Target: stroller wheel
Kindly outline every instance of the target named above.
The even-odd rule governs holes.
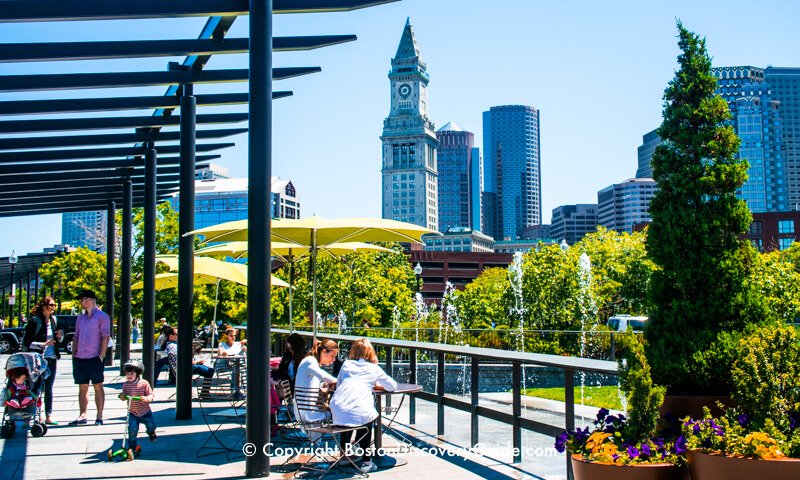
[[[44,423],[40,423],[43,429],[43,433],[42,434],[43,436],[47,434],[48,428],[46,424]]]
[[[43,424],[35,423],[31,428],[31,433],[33,437],[39,437],[43,436],[45,432],[44,430],[44,426]]]
[[[16,425],[12,423],[7,422],[0,427],[0,437],[7,439],[11,438],[14,436]]]

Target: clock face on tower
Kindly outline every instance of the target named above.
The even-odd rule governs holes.
[[[408,84],[404,83],[399,86],[398,91],[401,97],[406,98],[410,95],[411,91],[411,88]]]

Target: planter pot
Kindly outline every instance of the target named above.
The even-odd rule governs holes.
[[[766,460],[727,456],[718,454],[712,454],[695,451],[689,451],[687,456],[692,480],[725,480],[734,478],[768,480],[786,480],[800,478],[800,459],[788,459]]]
[[[712,416],[719,417],[725,412],[717,406],[717,401],[721,402],[727,407],[731,407],[735,405],[730,397],[718,396],[697,396],[675,395],[666,395],[662,406],[660,410],[661,415],[669,413],[679,420],[689,416],[695,419],[700,419],[703,415],[703,407],[707,407],[710,409]]]
[[[668,463],[643,464],[623,466],[606,463],[585,461],[580,455],[572,455],[571,464],[575,480],[689,480],[688,470]]]

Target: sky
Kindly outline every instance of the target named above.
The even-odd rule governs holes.
[[[543,221],[549,223],[552,209],[563,204],[596,203],[597,190],[635,176],[638,148],[644,134],[660,125],[663,91],[675,71],[678,52],[675,21],[704,36],[715,66],[800,66],[799,3],[790,0],[753,3],[741,1],[589,1],[550,2],[531,0],[407,0],[352,12],[274,16],[274,36],[356,34],[356,42],[305,52],[274,53],[274,67],[319,66],[323,72],[274,83],[273,90],[293,90],[294,96],[273,103],[273,175],[292,180],[300,198],[302,216],[381,216],[381,129],[390,105],[388,72],[406,21],[409,17],[430,76],[428,99],[429,115],[437,129],[450,121],[475,134],[476,145],[482,147],[482,113],[494,105],[527,104],[540,110],[541,161]],[[0,43],[20,42],[178,38],[196,38],[206,19],[171,19],[165,20],[23,24],[0,24]],[[0,219],[0,256],[37,251],[60,242],[61,215]],[[42,64],[0,64],[0,74],[152,70],[164,70],[167,62],[181,57],[114,61],[51,62]],[[161,95],[165,87],[84,91],[0,93],[0,101],[31,98],[73,98],[138,94]],[[225,150],[218,163],[240,178],[247,175],[247,140],[245,135],[233,137],[237,147]],[[206,69],[247,68],[247,55],[219,55],[212,58]],[[195,93],[246,92],[246,84],[196,85]],[[240,17],[228,33],[228,37],[247,36],[247,17]],[[197,113],[214,113],[219,109],[204,107]]]

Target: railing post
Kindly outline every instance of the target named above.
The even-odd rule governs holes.
[[[477,408],[478,410],[479,398],[479,362],[478,357],[474,356],[471,359],[471,446],[476,446],[479,442],[479,418]]]
[[[390,346],[386,346],[385,349],[386,354],[385,365],[385,370],[387,374],[391,377],[393,377],[393,348]],[[386,399],[386,408],[392,407],[391,395],[387,395],[385,401]]]
[[[441,436],[444,435],[444,413],[445,377],[445,352],[437,352],[438,361],[437,362],[437,435]]]
[[[571,369],[564,369],[564,376],[565,400],[565,428],[568,432],[574,430],[575,426],[574,390],[574,371]],[[568,480],[572,480],[574,479],[571,465],[570,456],[566,454],[566,460],[567,476]]]
[[[409,368],[410,372],[409,377],[409,383],[413,384],[417,383],[417,349],[410,349],[410,361]],[[415,395],[409,395],[409,424],[414,425],[416,417],[416,400]]]
[[[521,462],[522,439],[521,436],[521,397],[522,371],[520,362],[512,362],[512,389],[513,387],[512,400],[513,403],[512,410],[513,421],[512,426],[512,446],[514,450],[513,459],[513,463],[517,463]]]

